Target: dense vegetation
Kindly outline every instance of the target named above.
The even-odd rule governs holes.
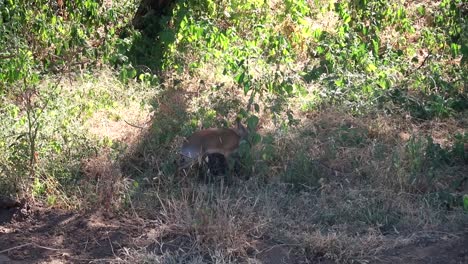
[[[468,115],[467,71],[468,41],[468,6],[461,0],[414,1],[357,0],[353,1],[297,0],[275,1],[243,0],[177,0],[158,12],[150,11],[139,18],[137,29],[134,16],[140,1],[48,1],[0,1],[0,192],[11,196],[70,209],[103,208],[123,212],[130,208],[147,217],[176,225],[191,236],[187,239],[198,249],[185,254],[157,256],[138,250],[127,255],[129,262],[148,258],[162,261],[208,259],[214,262],[230,262],[249,255],[250,241],[253,237],[270,237],[266,244],[276,241],[298,245],[295,250],[313,259],[318,256],[338,261],[364,260],[384,249],[391,235],[408,234],[431,227],[449,232],[459,231],[468,211]],[[228,188],[178,177],[174,161],[182,139],[199,128],[229,126],[237,117],[241,118],[251,131],[248,144],[241,144],[242,176]],[[366,243],[360,240],[365,237],[373,241]]]

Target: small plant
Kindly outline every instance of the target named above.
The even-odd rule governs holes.
[[[312,162],[309,158],[304,151],[298,151],[297,153],[289,163],[282,175],[282,179],[283,181],[292,185],[294,189],[300,190],[305,188],[308,189],[312,188],[314,189],[320,187],[320,180],[323,176],[323,175],[316,163]]]
[[[452,167],[456,167],[463,163],[463,161],[457,157],[458,152],[455,150],[460,148],[459,143],[454,145],[451,150],[444,149],[438,144],[433,141],[432,137],[429,136],[425,138],[416,136],[411,138],[406,145],[405,152],[405,157],[408,163],[408,173],[404,181],[404,185],[411,190],[419,192],[428,193],[438,190],[436,188],[438,182],[445,182],[446,186],[446,189],[439,189],[439,197],[444,200],[448,199],[446,194],[458,186],[461,178],[455,174],[456,177],[446,178],[446,174],[443,172],[448,170]]]
[[[468,212],[468,195],[464,195],[463,198],[463,207],[466,212]]]

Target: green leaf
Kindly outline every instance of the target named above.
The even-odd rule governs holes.
[[[366,70],[366,71],[371,72],[375,72],[373,71],[377,70],[377,67],[373,64],[371,63],[367,65]]]
[[[257,113],[258,111],[259,113],[259,106],[256,102],[254,105],[254,108]]]
[[[245,84],[244,82],[244,88],[243,88],[245,96],[247,94],[250,89],[250,85],[247,81]]]
[[[251,144],[254,145],[258,144],[261,140],[261,138],[260,134],[256,133],[252,133],[254,134],[251,134]]]
[[[267,135],[263,137],[262,140],[263,144],[272,144],[274,143],[274,139],[272,135]]]
[[[240,85],[241,84],[244,82],[245,74],[245,72],[241,72],[240,74],[235,77],[236,82]]]
[[[468,212],[468,194],[465,194],[463,197],[463,206],[464,210]]]
[[[251,116],[247,119],[247,125],[249,130],[251,131],[255,131],[256,128],[258,124],[259,120],[259,118],[257,116],[253,115]]]
[[[377,58],[378,55],[379,49],[379,41],[377,40],[372,39],[372,42],[374,54]]]
[[[132,78],[135,78],[137,74],[137,73],[136,69],[132,68],[129,73],[131,75],[128,77]]]
[[[319,41],[321,37],[323,32],[322,29],[319,28],[319,29],[314,30],[312,34],[315,40],[318,41]]]
[[[348,24],[351,20],[351,16],[347,14],[345,14],[344,17],[344,21],[342,21],[346,24]]]
[[[454,57],[458,57],[460,54],[461,49],[461,45],[455,44],[457,43],[453,43],[451,44],[451,48],[452,56]]]
[[[283,86],[284,92],[285,90],[287,94],[291,94],[293,90],[293,86],[289,84],[287,84]]]
[[[424,16],[426,12],[425,7],[422,5],[417,8],[418,13],[420,16]]]

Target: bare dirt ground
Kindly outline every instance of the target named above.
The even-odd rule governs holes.
[[[420,241],[416,244],[396,249],[386,253],[386,255],[382,256],[381,263],[389,264],[392,263],[406,263],[423,264],[430,263],[437,264],[435,263],[456,264],[464,264],[468,263],[468,234],[466,231],[463,236],[446,240],[432,241],[429,239]]]
[[[176,238],[172,237],[173,244],[161,242],[169,240],[159,234],[157,222],[148,220],[137,220],[128,216],[117,216],[99,213],[78,213],[55,209],[47,209],[39,208],[18,208],[0,209],[0,263],[97,263],[122,262],[121,255],[125,248],[140,249],[144,247],[156,253],[175,250],[183,245],[183,236]],[[404,247],[394,249],[372,259],[368,263],[443,263],[464,264],[468,263],[468,227],[461,236],[453,236],[437,240],[425,239]],[[254,258],[259,260],[255,263],[335,263],[317,256],[312,259],[295,254],[296,250],[283,245],[269,245],[267,250],[256,249]]]
[[[12,208],[0,210],[0,263],[87,263],[94,260],[106,262],[116,258],[119,248],[137,246],[137,243],[145,240],[144,236],[151,227],[125,217],[119,219],[99,214],[81,214],[60,210],[37,208],[31,209],[26,212]]]

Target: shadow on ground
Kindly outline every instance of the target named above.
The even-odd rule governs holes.
[[[159,227],[155,222],[138,220],[134,217],[117,217],[95,213],[82,214],[54,209],[35,208],[30,211],[30,215],[24,219],[13,219],[9,222],[0,225],[0,263],[91,263],[108,263],[117,262],[124,248],[131,249],[140,249],[145,248],[155,254],[166,252],[175,252],[183,248],[183,235],[176,239],[169,237],[160,238],[157,231]],[[468,262],[468,229],[462,234],[455,236],[442,236],[437,239],[421,239],[411,244],[382,253],[374,258],[370,263],[408,263],[459,264]],[[288,245],[272,245],[264,244],[252,257],[263,263],[306,263],[307,259],[299,252],[295,252],[294,246]],[[313,263],[333,263],[333,261],[316,257]],[[4,210],[0,210],[0,214],[5,214]]]

